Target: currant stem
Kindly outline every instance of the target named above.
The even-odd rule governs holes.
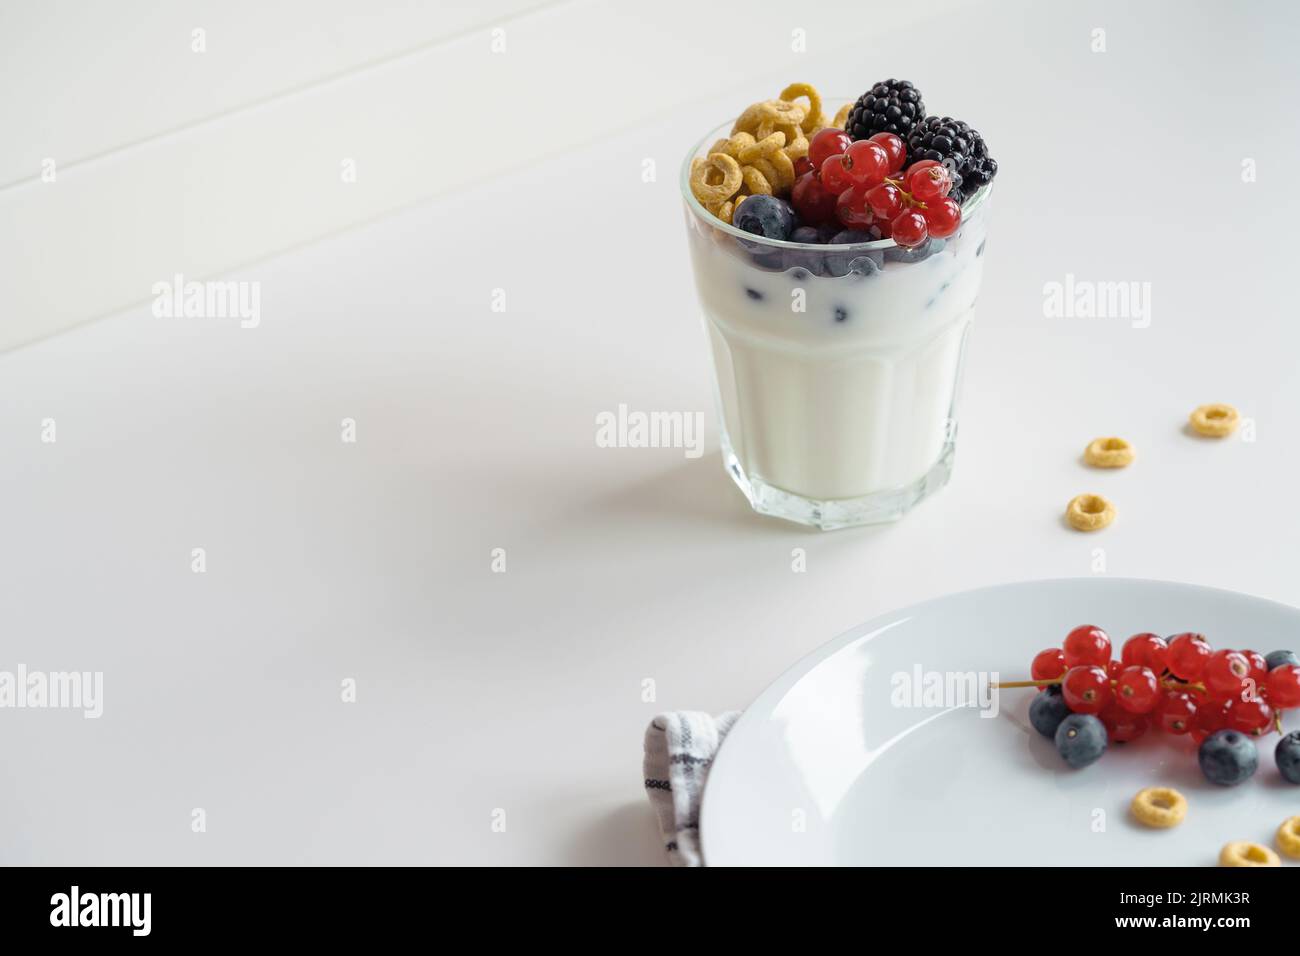
[[[1059,677],[1053,679],[998,682],[993,684],[992,686],[999,689],[1008,689],[1027,688],[1031,687],[1038,688],[1056,685],[1062,683],[1063,677]]]
[[[1038,688],[1062,684],[1063,676],[1052,679],[996,682],[992,686],[998,689]],[[1184,682],[1174,679],[1160,680],[1161,686],[1166,689],[1176,690],[1183,689],[1191,689],[1203,692],[1207,689],[1200,683]],[[1118,680],[1110,680],[1112,685],[1118,684]]]
[[[928,208],[924,202],[914,198],[913,194],[906,189],[903,180],[891,179],[887,177],[884,182],[894,186],[899,190],[903,197],[907,208],[916,208],[924,210]]]

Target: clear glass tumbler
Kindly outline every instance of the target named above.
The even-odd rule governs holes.
[[[713,355],[724,466],[756,511],[825,529],[892,521],[948,482],[952,469],[957,428],[956,412],[964,349],[981,281],[992,184],[965,200],[959,232],[909,251],[888,240],[857,244],[819,245],[774,241],[739,230],[713,217],[690,192],[690,161],[730,132],[730,122],[709,133],[686,158],[681,177],[693,270]]]

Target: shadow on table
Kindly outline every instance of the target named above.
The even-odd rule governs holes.
[[[794,523],[755,513],[724,471],[717,452],[694,460],[682,461],[643,480],[626,485],[589,502],[589,516],[610,520],[651,517],[666,524],[687,524],[693,529],[704,527],[723,527],[754,533],[782,533],[803,536],[809,533],[809,529]]]
[[[616,808],[592,820],[576,837],[565,859],[558,862],[574,866],[666,866],[667,862],[654,814],[648,802],[643,799]]]

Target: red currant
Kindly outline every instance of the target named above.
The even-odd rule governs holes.
[[[1157,709],[1157,717],[1161,726],[1166,732],[1177,735],[1187,734],[1192,728],[1198,709],[1197,700],[1189,693],[1173,691],[1166,694]]]
[[[940,238],[945,238],[956,232],[961,222],[961,208],[955,200],[947,197],[943,197],[927,203],[923,213],[926,220],[930,235]]]
[[[814,169],[820,169],[827,158],[833,155],[845,153],[852,142],[850,136],[842,130],[832,127],[828,127],[819,131],[814,135],[809,144],[808,157]]]
[[[1109,677],[1112,681],[1116,681],[1124,669],[1125,665],[1119,660],[1113,659],[1107,662],[1105,666]]]
[[[895,242],[900,246],[908,248],[919,246],[925,242],[928,237],[928,231],[925,219],[919,212],[909,210],[901,213],[890,221],[891,234]]]
[[[1061,676],[1066,671],[1063,653],[1060,648],[1049,648],[1038,653],[1033,659],[1030,670],[1032,680],[1052,680]],[[1046,689],[1040,687],[1040,691]]]
[[[1062,685],[1063,695],[1068,706],[1073,712],[1098,714],[1112,698],[1110,680],[1104,668],[1098,666],[1083,665],[1070,668],[1066,673]]]
[[[857,185],[866,186],[874,186],[883,182],[889,172],[890,156],[883,146],[870,140],[854,142],[846,151],[846,168]]]
[[[1212,653],[1205,662],[1201,677],[1211,695],[1218,697],[1237,698],[1241,696],[1250,675],[1250,665],[1246,657],[1239,651],[1224,649]]]
[[[912,175],[917,172],[933,166],[940,165],[938,161],[926,159],[917,161],[911,164],[903,173],[902,179],[905,184],[909,182]]]
[[[836,154],[827,158],[820,167],[820,178],[824,186],[831,192],[837,196],[857,184],[851,177],[847,158],[845,154]]]
[[[1220,700],[1209,700],[1198,703],[1197,710],[1192,731],[1193,738],[1199,743],[1212,733],[1227,727],[1228,719],[1228,702]]]
[[[901,169],[906,157],[906,146],[903,140],[894,133],[886,132],[879,132],[869,137],[869,141],[877,143],[884,148],[889,157],[889,164],[888,168],[890,172],[895,172]]]
[[[842,225],[850,229],[864,229],[872,224],[874,218],[867,204],[866,191],[858,186],[841,192],[836,201],[835,211],[836,217]]]
[[[1161,701],[1161,691],[1157,675],[1150,669],[1143,666],[1130,666],[1123,669],[1118,679],[1115,691],[1117,703],[1126,710],[1135,714],[1145,714],[1151,712]]]
[[[1106,728],[1108,739],[1112,742],[1123,743],[1138,738],[1149,728],[1149,717],[1145,714],[1132,713],[1119,706],[1116,701],[1112,701],[1097,715]]]
[[[794,160],[793,166],[796,179],[803,176],[805,173],[813,171],[814,168],[810,159],[806,155]]]
[[[818,178],[815,172],[809,172],[800,177],[794,184],[791,195],[791,202],[802,223],[806,225],[820,225],[834,219],[835,212],[836,195],[827,190]]]
[[[1274,715],[1271,706],[1260,698],[1247,700],[1235,699],[1229,701],[1226,707],[1227,727],[1250,735],[1259,736],[1268,732],[1274,727]]]
[[[1098,627],[1090,625],[1082,625],[1069,632],[1063,643],[1065,661],[1068,667],[1083,665],[1106,666],[1111,659],[1111,642],[1105,631]]]
[[[884,183],[873,187],[867,191],[866,196],[868,207],[877,219],[891,220],[903,211],[904,203],[902,191],[892,184]]]
[[[1186,681],[1194,681],[1200,678],[1204,670],[1206,662],[1213,652],[1209,643],[1203,635],[1189,632],[1176,635],[1169,640],[1169,650],[1166,667],[1177,677]]]
[[[1168,646],[1164,639],[1153,633],[1141,633],[1128,638],[1122,647],[1121,658],[1126,665],[1135,665],[1147,667],[1158,675],[1163,673],[1167,666]]]
[[[948,169],[939,163],[909,175],[909,183],[912,194],[919,201],[928,203],[946,197],[952,188],[952,176]]]
[[[1266,687],[1269,700],[1276,709],[1300,707],[1300,665],[1283,664],[1269,672]]]
[[[1246,657],[1251,669],[1250,678],[1254,683],[1256,688],[1261,689],[1265,687],[1269,670],[1265,657],[1255,650],[1244,650],[1240,652]]]

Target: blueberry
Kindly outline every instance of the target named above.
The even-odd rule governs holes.
[[[785,269],[794,269],[796,281],[806,281],[809,276],[823,273],[824,254],[816,250],[785,250],[783,260]],[[824,244],[825,240],[819,229],[811,226],[800,226],[791,233],[789,241],[807,244]]]
[[[1269,653],[1266,657],[1266,666],[1270,671],[1276,668],[1287,664],[1294,665],[1300,665],[1300,657],[1294,651],[1286,650],[1278,650]]]
[[[897,246],[885,250],[885,257],[886,261],[905,263],[913,263],[923,261],[935,252],[942,248],[943,239],[929,239],[918,246],[909,248]]]
[[[1300,731],[1292,731],[1280,740],[1275,751],[1275,757],[1278,769],[1284,779],[1293,784],[1300,784]]]
[[[773,196],[760,194],[749,196],[733,214],[733,225],[743,231],[775,240],[786,240],[794,229],[795,215],[789,204]]]
[[[1029,709],[1029,720],[1034,729],[1047,738],[1053,738],[1061,722],[1071,713],[1059,690],[1059,684],[1049,689],[1058,691],[1054,693],[1047,692],[1035,694]]]
[[[1059,724],[1054,735],[1057,750],[1070,767],[1077,769],[1090,765],[1101,757],[1107,747],[1107,737],[1104,725],[1097,717],[1089,714],[1072,714],[1064,718]]]
[[[1251,738],[1236,730],[1226,729],[1215,732],[1204,740],[1199,748],[1198,759],[1202,772],[1208,780],[1219,785],[1232,786],[1242,782],[1254,774],[1258,766],[1258,750]]]
[[[863,276],[873,275],[883,264],[883,256],[879,250],[868,250],[839,253],[828,250],[825,259],[823,274],[837,277],[852,274]],[[834,235],[830,241],[831,246],[863,243],[875,241],[873,236],[868,232],[856,230],[842,230]]]
[[[834,235],[843,230],[837,221],[832,221],[824,223],[817,227],[821,243],[829,243]]]
[[[761,301],[764,297],[763,293],[758,290],[748,287],[746,287],[745,291],[748,297],[753,300]]]
[[[825,273],[824,264],[825,254],[819,250],[798,250],[790,249],[784,251],[783,261],[785,269],[793,271],[796,282],[805,282],[810,275],[820,275]]]
[[[749,241],[736,239],[747,252],[747,259],[751,264],[764,271],[780,272],[785,270],[784,258],[782,250],[756,241]]]
[[[855,275],[864,277],[873,275],[881,270],[883,258],[878,250],[855,255],[848,264],[848,271]]]
[[[827,277],[841,277],[847,274],[849,270],[849,262],[852,257],[844,255],[836,255],[828,253],[818,263],[818,274]]]

